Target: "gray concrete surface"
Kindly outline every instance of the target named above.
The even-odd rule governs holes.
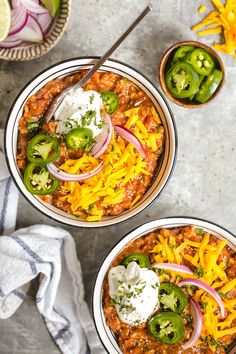
[[[182,215],[201,217],[218,223],[236,233],[236,204],[235,200],[236,182],[236,152],[235,148],[236,126],[236,62],[232,58],[222,55],[226,67],[227,79],[222,93],[215,102],[204,108],[193,110],[185,109],[170,103],[175,117],[178,130],[179,146],[177,163],[172,179],[159,199],[148,209],[131,220],[105,229],[95,229],[91,230],[66,227],[75,238],[78,255],[82,264],[87,302],[91,304],[92,288],[96,272],[102,260],[114,244],[127,232],[143,223],[160,217]],[[61,42],[50,52],[43,57],[32,62],[14,63],[0,61],[0,117],[1,127],[4,127],[8,111],[15,97],[23,86],[37,73],[58,61],[76,56],[101,55],[144,7],[147,4],[146,0],[72,0],[72,13],[69,26]],[[199,39],[189,28],[202,17],[196,12],[201,2],[210,4],[210,0],[165,0],[161,1],[153,0],[153,12],[146,18],[117,51],[113,57],[125,62],[140,70],[157,83],[156,70],[162,54],[171,44],[184,39]],[[12,318],[0,322],[0,354],[56,354],[60,352],[46,330],[43,320],[35,308],[34,297],[38,285],[34,283],[24,303]],[[21,196],[17,221],[17,228],[37,223],[47,223],[53,225],[59,225],[31,207]],[[212,43],[214,37],[206,37],[201,40],[208,44]]]

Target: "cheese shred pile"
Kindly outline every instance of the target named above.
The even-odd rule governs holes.
[[[160,235],[158,234],[158,242],[152,251],[154,258],[157,263],[167,263],[186,264],[185,261],[189,262],[192,269],[196,270],[193,275],[186,274],[179,272],[167,270],[159,276],[160,282],[167,281],[173,282],[178,284],[180,277],[184,279],[189,277],[199,279],[205,282],[217,291],[221,297],[226,310],[226,316],[223,320],[220,316],[218,305],[214,299],[207,293],[201,289],[194,292],[189,288],[190,294],[199,304],[201,308],[203,317],[203,327],[200,340],[195,344],[198,345],[204,341],[208,341],[208,345],[213,352],[217,351],[215,344],[218,340],[226,335],[231,335],[236,334],[236,311],[235,307],[236,303],[236,299],[228,297],[229,291],[236,291],[236,278],[229,280],[225,271],[226,265],[226,261],[220,261],[219,257],[226,246],[226,240],[220,240],[213,245],[209,244],[210,237],[209,233],[203,233],[201,242],[197,242],[185,239],[180,245],[176,245],[175,237],[171,234],[169,230],[163,229]],[[193,226],[192,231],[196,230]],[[190,248],[194,251],[189,252]]]
[[[116,136],[113,130],[112,140],[106,152],[102,155],[100,159],[96,159],[88,154],[84,153],[82,157],[76,160],[70,159],[60,166],[60,169],[72,174],[89,172],[98,166],[99,162],[103,160],[104,167],[100,173],[81,182],[76,181],[70,182],[65,182],[61,187],[65,195],[59,198],[61,202],[66,201],[71,205],[71,210],[74,215],[89,221],[100,221],[106,208],[121,203],[125,199],[126,184],[131,181],[136,179],[142,175],[150,175],[148,168],[148,164],[142,157],[132,144],[127,142],[119,136]],[[148,132],[138,115],[139,107],[128,110],[125,113],[127,120],[125,127],[131,129],[144,146],[149,146],[154,153],[158,148],[157,141],[163,138],[164,131],[158,132]],[[136,195],[130,202],[128,207],[131,208],[139,201],[142,195]],[[154,107],[152,107],[151,112],[157,124],[162,124]],[[90,215],[87,215],[88,211]]]
[[[194,31],[199,31],[196,33],[200,36],[202,36],[214,34],[218,34],[222,33],[224,36],[224,43],[220,44],[214,44],[213,47],[215,49],[223,52],[236,58],[236,0],[226,0],[225,4],[223,5],[220,0],[211,0],[214,5],[216,10],[209,13],[201,22],[191,28]],[[198,12],[202,14],[201,10]],[[205,8],[203,6],[199,8]]]

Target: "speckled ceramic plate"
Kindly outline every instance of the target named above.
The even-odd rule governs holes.
[[[93,222],[79,219],[75,216],[70,214],[42,201],[39,197],[28,192],[25,186],[16,164],[18,125],[19,119],[21,118],[24,105],[27,99],[41,88],[48,82],[58,77],[71,74],[81,70],[89,69],[97,62],[98,58],[90,57],[73,59],[59,63],[49,68],[35,77],[22,91],[18,96],[12,106],[9,115],[6,128],[5,141],[6,154],[9,168],[12,175],[18,188],[33,206],[46,215],[60,222],[71,225],[85,227],[101,227],[115,224],[128,219],[137,214],[148,206],[160,195],[170,178],[175,162],[177,150],[177,135],[174,120],[171,112],[164,98],[152,82],[139,72],[126,64],[111,59],[106,61],[99,71],[104,71],[113,72],[130,80],[143,89],[143,90],[149,97],[156,108],[166,132],[166,139],[162,156],[158,162],[158,166],[154,177],[152,183],[140,201],[131,208],[118,215],[102,217],[102,220]]]
[[[61,38],[66,28],[68,22],[70,11],[70,6],[71,0],[61,0],[61,4],[60,9],[58,14],[53,21],[53,23],[50,29],[46,35],[44,40],[42,43],[32,44],[27,44],[13,48],[5,49],[7,48],[0,48],[0,59],[4,59],[10,61],[23,61],[35,59],[45,54],[57,44]]]
[[[190,225],[193,225],[198,228],[201,228],[221,239],[225,239],[230,248],[236,251],[236,239],[234,235],[222,227],[214,223],[202,219],[187,217],[170,217],[156,220],[155,220],[138,227],[122,238],[112,249],[104,260],[98,272],[93,292],[93,315],[96,328],[99,336],[104,346],[108,353],[117,354],[123,354],[115,338],[110,329],[106,324],[105,318],[102,305],[103,285],[106,275],[113,261],[117,256],[127,245],[129,243],[140,237],[148,234],[159,228],[172,228]],[[228,353],[229,354],[235,354],[230,347]],[[232,348],[235,344],[235,341],[232,346]]]

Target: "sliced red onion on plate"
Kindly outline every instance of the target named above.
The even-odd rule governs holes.
[[[190,285],[196,286],[204,290],[212,296],[218,304],[220,308],[222,318],[223,317],[225,316],[225,310],[224,305],[218,293],[210,286],[206,283],[198,279],[191,278],[187,278],[178,283],[179,288],[180,287]]]
[[[0,42],[0,47],[5,48],[13,48],[18,46],[23,43],[23,41],[19,39],[16,39],[13,34],[13,38],[7,37],[7,39],[6,39],[2,42]]]
[[[10,36],[6,39],[11,38],[13,39],[13,36],[16,40],[18,39],[31,42],[41,42],[43,39],[43,34],[40,26],[36,20],[31,16],[29,15],[25,26],[18,32],[13,35]],[[1,46],[1,42],[0,44]]]
[[[193,272],[189,267],[177,264],[169,263],[157,263],[152,265],[153,268],[164,269],[175,271],[188,274],[193,274]]]
[[[37,15],[36,21],[37,21],[41,28],[43,33],[45,34],[48,30],[52,22],[52,17],[49,12],[47,13],[45,13]]]
[[[12,0],[11,3],[13,9],[18,7],[22,6],[21,0]]]
[[[26,24],[28,19],[28,15],[27,11],[24,6],[20,6],[17,8],[13,8],[13,10],[11,12],[12,15],[11,20],[11,26],[10,31],[8,35],[12,35],[20,31]]]
[[[37,14],[41,14],[49,11],[38,3],[32,0],[21,0],[22,3],[26,9],[30,12],[36,13]]]
[[[60,180],[65,181],[80,181],[85,180],[96,175],[97,174],[103,169],[103,160],[97,167],[90,171],[86,173],[80,174],[70,174],[65,172],[61,170],[56,166],[52,163],[48,163],[47,166],[49,172],[54,176]]]
[[[199,338],[202,330],[202,323],[203,325],[202,317],[202,313],[199,304],[193,299],[190,300],[191,311],[193,318],[193,331],[189,341],[183,344],[182,347],[184,350],[188,349],[195,345]]]
[[[120,135],[123,138],[129,142],[134,145],[137,150],[142,156],[145,160],[146,158],[146,154],[143,146],[139,139],[135,136],[133,132],[128,129],[124,127],[119,125],[115,125],[115,130],[119,136]]]
[[[91,154],[92,154],[94,158],[98,158],[100,156],[105,152],[109,145],[112,137],[112,123],[110,118],[107,114],[103,113],[102,116],[103,119],[105,123],[105,125],[103,129],[100,134],[95,137],[96,142],[92,149],[91,150]]]
[[[7,48],[13,48],[18,46],[23,43],[23,41],[29,42],[33,42],[38,43],[43,41],[43,36],[48,30],[52,22],[52,17],[47,9],[40,5],[39,0],[12,0],[11,3],[12,9],[11,13],[12,13],[11,27],[7,38],[2,42],[0,42],[0,47]]]

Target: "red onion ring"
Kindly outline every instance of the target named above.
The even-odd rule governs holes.
[[[143,146],[139,139],[133,134],[133,132],[128,129],[124,127],[119,125],[115,125],[115,130],[119,136],[120,135],[123,138],[127,140],[129,142],[134,145],[138,152],[141,154],[144,159],[146,159],[146,154]]]
[[[19,39],[31,42],[41,42],[43,39],[43,34],[40,26],[36,20],[31,16],[29,15],[25,26],[24,26],[22,30],[13,35],[10,36],[6,39],[11,38],[15,38],[16,40]]]
[[[193,331],[189,341],[183,344],[182,347],[184,350],[188,349],[195,345],[199,338],[202,330],[202,323],[203,325],[202,317],[202,313],[199,304],[193,299],[190,300],[190,301],[192,316],[193,314]]]
[[[42,6],[40,5],[36,2],[32,0],[21,0],[22,3],[25,8],[30,12],[36,13],[37,14],[41,14],[47,12],[48,12],[48,10]]]
[[[40,26],[43,33],[45,34],[48,30],[52,22],[52,17],[49,12],[47,13],[45,13],[37,15],[36,21],[37,21]]]
[[[2,42],[0,42],[0,47],[5,48],[13,48],[20,45],[23,41],[19,39],[16,39],[13,34],[13,38],[7,37],[7,39],[6,39]]]
[[[12,16],[11,21],[11,26],[10,31],[8,35],[12,35],[20,31],[26,25],[28,18],[28,14],[25,8],[26,7],[20,6],[16,8],[15,6],[11,12]]]
[[[152,267],[160,269],[165,269],[169,270],[176,271],[183,273],[189,274],[193,274],[193,272],[189,267],[177,264],[169,263],[157,263],[153,265],[152,266]]]
[[[178,283],[179,288],[180,287],[190,285],[196,286],[204,290],[212,296],[218,304],[220,308],[222,318],[223,317],[225,316],[225,310],[224,305],[221,299],[221,298],[215,290],[206,283],[198,279],[191,278],[187,278]]]
[[[48,163],[47,166],[49,172],[54,176],[60,180],[65,181],[81,181],[89,178],[94,176],[100,172],[103,168],[103,160],[96,168],[86,173],[80,174],[70,174],[65,172],[61,170],[56,166],[52,163]]]
[[[21,0],[12,0],[11,3],[13,9],[18,7],[22,6]]]
[[[110,118],[107,114],[103,113],[102,112],[102,117],[106,124],[105,125],[101,133],[96,137],[95,138],[96,142],[92,149],[91,150],[91,154],[92,154],[94,158],[98,158],[100,156],[105,152],[109,145],[112,137],[112,123]]]
[[[43,41],[43,36],[48,30],[52,22],[52,17],[47,9],[40,5],[39,0],[12,0],[11,3],[12,8],[11,12],[12,18],[10,31],[7,38],[2,42],[0,42],[0,47],[5,48],[13,48],[18,46],[24,42],[22,41],[31,42],[35,42],[37,43]]]

